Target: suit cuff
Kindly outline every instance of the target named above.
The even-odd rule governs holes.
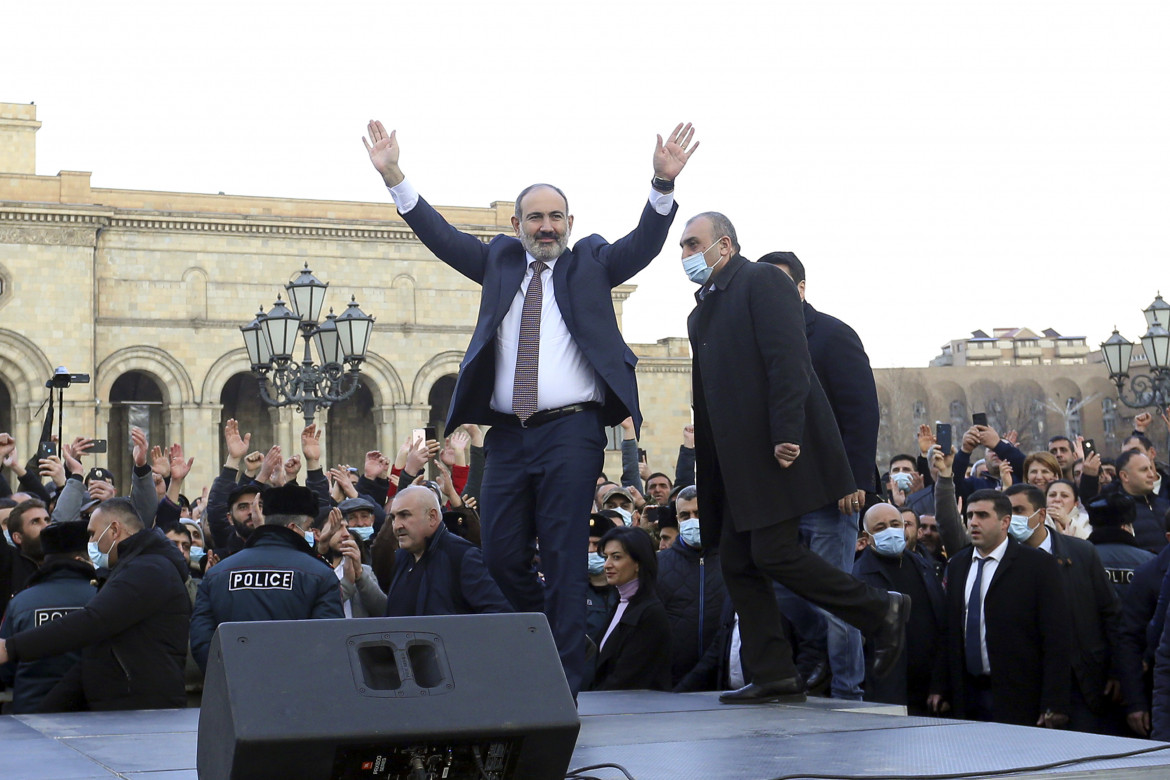
[[[673,192],[669,193],[662,193],[652,188],[649,197],[649,202],[652,208],[661,216],[669,216],[674,204],[674,199]]]
[[[417,205],[419,198],[419,194],[408,179],[404,178],[399,184],[392,187],[387,188],[400,214],[405,214],[412,210]]]

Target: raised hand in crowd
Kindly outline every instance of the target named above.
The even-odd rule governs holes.
[[[695,430],[693,424],[687,424],[682,428],[683,442],[683,447],[690,449],[694,449],[695,445]]]
[[[135,466],[140,468],[147,465],[150,452],[150,448],[148,440],[145,433],[141,428],[135,426],[131,428],[131,437],[133,444],[133,461]]]
[[[167,497],[173,504],[178,504],[184,481],[192,469],[195,458],[185,459],[182,445],[178,443],[173,443],[167,452],[168,466],[170,477],[170,483],[167,489]]]
[[[931,447],[937,442],[933,431],[929,425],[923,423],[918,426],[917,439],[919,451],[923,457],[926,457]]]
[[[116,497],[116,489],[112,484],[103,480],[92,480],[88,488],[88,491],[91,498],[96,500],[103,501]]]
[[[191,519],[198,523],[201,521],[207,505],[210,488],[206,485],[202,487],[201,497],[191,506]]]
[[[153,473],[157,474],[165,478],[170,477],[170,459],[169,452],[165,452],[160,446],[156,445],[151,448],[150,455],[151,464]]]
[[[454,465],[465,466],[469,464],[469,448],[471,436],[461,428],[455,431],[448,439],[448,446],[453,448],[455,459]]]
[[[65,466],[60,457],[56,456],[51,456],[47,458],[43,458],[38,461],[39,473],[42,479],[50,478],[58,488],[64,487],[66,480]]]
[[[933,447],[930,454],[932,468],[937,471],[941,478],[953,478],[953,461],[957,450],[952,446],[950,454],[944,454],[941,449],[937,447]]]
[[[917,471],[914,471],[911,475],[911,485],[908,494],[913,494],[923,489],[925,485],[924,479],[924,475]]]
[[[320,468],[321,450],[321,438],[323,430],[314,423],[305,427],[301,434],[301,449],[306,469],[310,471]]]
[[[1134,430],[1146,434],[1153,420],[1153,415],[1149,412],[1142,412],[1134,418]],[[1160,418],[1170,431],[1170,406],[1168,406],[1165,411],[1157,410]]]
[[[274,444],[262,459],[261,467],[256,479],[260,483],[278,487],[284,484],[282,468],[283,464],[283,456],[279,445]]]
[[[436,464],[438,473],[436,477],[436,482],[439,486],[442,493],[446,498],[452,507],[458,507],[462,505],[462,500],[458,493],[454,487],[450,471],[445,463],[439,460]]]
[[[1013,429],[1009,431],[1002,438],[1013,446],[1018,446],[1018,440],[1019,436],[1018,431]]]
[[[390,462],[381,452],[374,450],[366,453],[363,469],[363,473],[366,479],[374,480],[387,477],[390,467]]]
[[[244,476],[249,479],[255,479],[262,467],[265,455],[259,451],[254,451],[246,455],[243,460]]]
[[[7,431],[0,434],[0,459],[4,460],[6,465],[9,458],[16,449],[16,441]]]
[[[465,423],[462,427],[468,434],[470,438],[470,446],[482,448],[484,441],[484,435],[481,428],[477,424]]]
[[[411,475],[417,475],[421,473],[426,463],[433,455],[429,445],[432,443],[436,444],[436,449],[435,453],[437,454],[437,442],[416,442],[410,445],[408,449],[404,464],[402,470]]]
[[[361,550],[358,544],[347,530],[342,529],[342,532],[338,534],[336,548],[345,562],[345,566],[343,570],[343,576],[347,582],[354,583],[359,582],[363,575]]]
[[[240,434],[237,420],[233,418],[226,421],[224,428],[224,438],[228,456],[224,465],[228,468],[239,469],[242,461],[248,453],[251,439],[251,433]]]
[[[462,495],[461,499],[464,506],[474,511],[478,511],[478,503],[475,497],[470,495]]]
[[[295,454],[283,462],[284,482],[286,484],[291,482],[295,482],[300,471],[302,463],[301,455]]]
[[[992,449],[1000,442],[1001,438],[997,431],[988,426],[974,426],[978,436],[979,442],[987,449]]]
[[[629,486],[625,488],[630,494],[633,497],[635,509],[640,510],[644,508],[647,503],[645,498],[636,486]]]
[[[331,484],[331,492],[335,499],[338,503],[346,498],[356,498],[358,495],[357,491],[349,477],[349,466],[339,464],[328,471]]]
[[[980,445],[979,426],[972,426],[963,435],[960,445],[962,451],[969,454]]]
[[[16,449],[15,444],[13,444],[12,448],[4,458],[2,462],[4,466],[8,468],[15,474],[18,479],[22,477],[27,473],[23,463],[20,459]]]
[[[1004,460],[1000,462],[999,473],[1002,489],[1006,489],[1010,487],[1014,484],[1013,476],[1013,471],[1010,462]]]

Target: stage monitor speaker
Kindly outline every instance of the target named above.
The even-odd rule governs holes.
[[[484,779],[560,780],[567,772],[581,723],[546,618],[537,612],[516,614],[225,623],[219,626],[211,645],[198,728],[197,769],[200,780],[273,779],[307,780]]]

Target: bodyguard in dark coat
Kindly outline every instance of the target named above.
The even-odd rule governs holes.
[[[318,502],[312,491],[303,486],[288,485],[263,491],[264,523],[250,533],[244,549],[208,570],[200,587],[191,621],[191,651],[200,668],[205,671],[213,635],[219,623],[265,620],[294,620],[324,618],[343,618],[340,583],[335,572],[304,539],[304,531],[315,517]]]
[[[6,639],[17,633],[60,618],[84,607],[98,591],[94,582],[96,574],[86,552],[88,535],[85,522],[54,522],[43,529],[40,538],[45,563],[30,578],[27,588],[12,599],[0,627],[0,639]],[[36,712],[43,699],[82,657],[79,651],[73,651],[17,664],[10,662],[0,667],[0,677],[13,692],[11,713],[16,714]]]
[[[832,503],[855,490],[853,477],[830,406],[814,374],[807,347],[801,303],[794,283],[777,267],[748,263],[740,254],[734,228],[724,215],[711,212],[692,217],[683,233],[684,268],[695,267],[692,279],[703,283],[687,325],[694,358],[692,374],[700,516],[704,546],[720,546],[725,583],[740,617],[744,662],[756,674],[752,684],[722,700],[730,702],[803,698],[803,686],[793,662],[791,647],[780,630],[781,616],[769,577],[863,631],[875,634],[877,673],[887,672],[901,650],[909,601],[865,585],[799,544],[799,516]],[[708,273],[698,268],[695,258],[707,265]]]
[[[1003,491],[1012,503],[1014,515],[1033,518],[1034,529],[1026,539],[1022,527],[1014,536],[1025,545],[1049,552],[1058,563],[1071,617],[1069,629],[1072,639],[1070,662],[1072,670],[1069,729],[1096,732],[1101,730],[1106,707],[1105,691],[1112,657],[1111,645],[1118,632],[1119,602],[1094,546],[1085,540],[1056,532],[1045,524],[1045,497],[1043,492],[1030,484],[1016,484]]]
[[[100,553],[109,557],[111,575],[90,602],[82,609],[17,634],[0,645],[0,663],[11,657],[21,662],[81,649],[82,659],[42,702],[42,711],[146,709],[184,707],[186,703],[184,676],[191,606],[185,584],[189,566],[173,543],[159,529],[145,529],[131,499],[115,498],[103,502],[90,517],[88,530]]]
[[[677,685],[702,657],[718,631],[720,613],[726,595],[720,568],[718,552],[691,547],[680,536],[671,547],[658,553],[658,580],[657,593],[666,610],[671,630],[672,658],[672,685]]]
[[[1071,617],[1057,561],[1051,554],[1022,545],[1006,534],[1012,510],[1002,494],[981,490],[971,495],[967,510],[974,546],[956,552],[948,565],[946,578],[948,639],[947,650],[951,699],[955,717],[1034,726],[1048,712],[1053,725],[1068,714],[1070,690]],[[1002,557],[992,572],[982,604],[982,623],[989,673],[977,676],[967,671],[965,639],[968,577],[974,577],[973,556],[976,551],[992,559],[1003,544]],[[996,495],[994,509],[984,521],[979,516],[993,500]],[[979,698],[990,691],[990,714]]]

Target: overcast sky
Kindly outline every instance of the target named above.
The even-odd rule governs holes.
[[[853,324],[877,367],[926,365],[943,343],[981,328],[1024,326],[1086,336],[1095,347],[1116,325],[1133,341],[1146,329],[1140,312],[1161,288],[1170,296],[1167,232],[1170,224],[1170,4],[1165,2],[999,1],[613,2],[301,2],[68,2],[7,3],[0,57],[0,101],[38,103],[38,174],[91,170],[93,186],[349,200],[387,198],[359,140],[369,117],[398,129],[404,171],[432,203],[477,206],[509,199],[533,180],[557,183],[569,196],[577,238],[596,232],[615,240],[634,226],[648,190],[654,137],[682,121],[695,122],[702,145],[677,183],[680,214],[661,257],[632,281],[640,286],[626,306],[626,340],[639,342],[684,335],[694,287],[681,272],[677,243],[686,215],[713,208],[731,217],[749,259],[779,248],[795,251],[807,265],[810,303]]]

